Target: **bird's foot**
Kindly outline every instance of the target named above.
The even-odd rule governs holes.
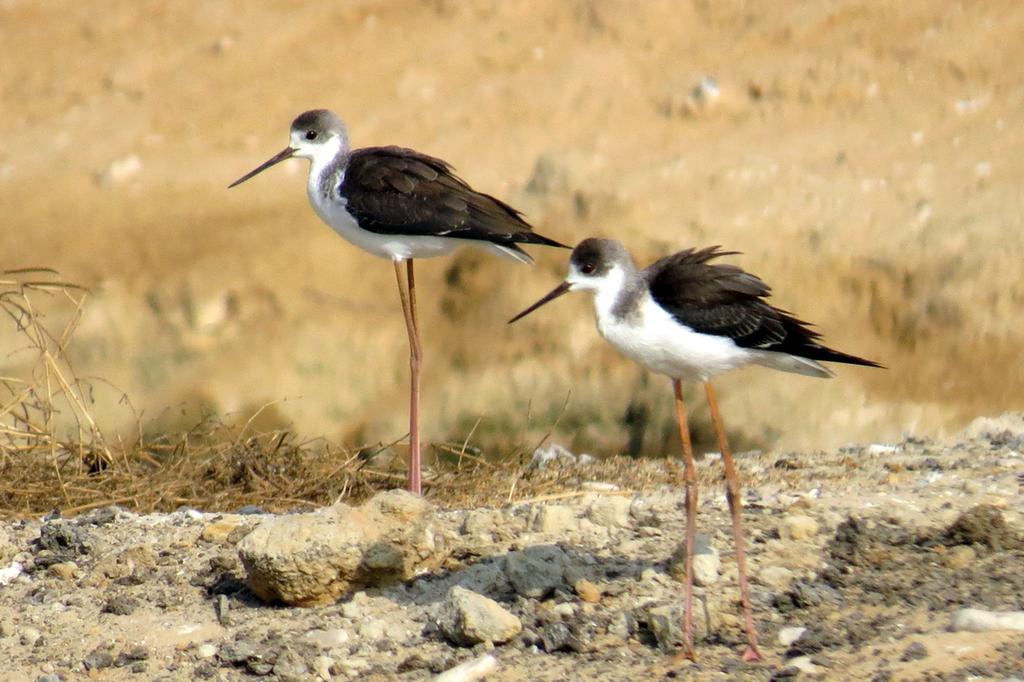
[[[756,645],[749,645],[741,656],[741,660],[745,662],[758,662],[764,660]]]

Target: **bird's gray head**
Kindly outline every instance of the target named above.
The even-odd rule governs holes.
[[[319,109],[303,112],[292,122],[290,132],[291,147],[295,157],[315,159],[325,156],[334,157],[340,151],[349,151],[349,146],[346,128],[340,118],[329,110]]]
[[[629,254],[620,242],[609,239],[588,238],[578,244],[571,254],[568,273],[566,280],[570,290],[585,290],[595,292],[609,286],[620,286],[625,275],[635,273],[635,267]]]
[[[340,118],[330,111],[323,109],[307,111],[299,115],[292,123],[290,131],[290,144],[286,148],[231,184],[229,188],[240,184],[267,169],[285,160],[295,157],[309,159],[315,168],[322,167],[340,155],[350,151],[346,129]]]
[[[548,294],[513,318],[509,322],[514,322],[547,303],[571,291],[588,291],[600,297],[601,293],[615,295],[626,280],[626,276],[636,273],[634,262],[622,244],[614,240],[593,238],[588,238],[576,246],[571,254],[567,278],[562,283]]]

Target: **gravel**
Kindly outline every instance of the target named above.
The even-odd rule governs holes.
[[[76,518],[1,523],[0,534],[27,568],[0,587],[0,646],[13,673],[29,680],[70,670],[118,671],[144,679],[214,679],[226,675],[258,675],[284,679],[424,679],[475,661],[501,675],[541,679],[647,679],[679,650],[682,586],[673,578],[673,555],[685,533],[681,489],[660,487],[632,492],[582,490],[549,506],[539,503],[495,509],[429,511],[432,540],[420,548],[442,547],[439,566],[424,567],[404,581],[357,586],[337,600],[310,609],[265,603],[249,588],[235,548],[246,540],[238,534],[279,518],[256,512],[243,516],[186,511],[142,516],[110,507]],[[695,558],[715,556],[719,567],[695,589],[695,637],[700,665],[682,673],[696,679],[778,679],[843,674],[855,679],[922,677],[962,679],[984,668],[986,676],[1010,675],[1024,651],[1016,637],[1024,620],[1018,596],[1024,593],[1021,538],[1023,508],[1016,494],[1016,471],[1002,466],[1013,438],[997,433],[942,443],[907,441],[875,458],[850,459],[849,451],[786,455],[800,467],[777,467],[772,453],[739,459],[752,504],[745,511],[754,613],[767,663],[748,665],[737,660],[744,643],[732,549],[719,556],[711,548],[732,533],[723,499],[704,495],[698,517],[701,541]],[[969,649],[979,636],[995,638],[981,660],[931,654]],[[914,475],[879,487],[896,470]],[[919,477],[942,474],[921,488]],[[964,492],[968,479],[976,484],[976,493]],[[639,461],[636,466],[663,466],[661,462]],[[82,629],[99,615],[100,627]],[[1010,498],[990,491],[1014,490]]]

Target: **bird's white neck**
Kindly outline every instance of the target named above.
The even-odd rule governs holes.
[[[333,178],[338,172],[338,167],[346,161],[348,149],[342,138],[335,137],[325,144],[318,146],[315,153],[305,157],[310,160],[310,164],[308,180],[308,189],[309,195],[315,206],[330,194],[330,188],[337,186],[339,179]]]
[[[597,287],[592,290],[595,314],[600,323],[612,317],[626,282],[626,274],[621,267],[613,267],[600,281]]]

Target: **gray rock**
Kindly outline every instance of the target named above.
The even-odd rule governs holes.
[[[438,567],[447,553],[443,534],[437,531],[434,508],[422,498],[400,490],[379,493],[361,508],[337,505],[309,513],[272,517],[263,521],[238,544],[239,555],[246,569],[248,586],[263,600],[301,606],[309,606],[333,602],[340,596],[361,586],[386,584],[409,579],[418,573]]]
[[[102,612],[117,615],[130,615],[135,611],[139,604],[138,600],[132,597],[125,595],[114,595],[108,599],[102,608]]]
[[[994,612],[976,609],[963,609],[956,612],[953,617],[951,626],[953,631],[959,631],[980,632],[1005,630],[1010,631],[1024,631],[1024,611],[1010,612]]]
[[[259,658],[258,648],[255,642],[243,639],[225,643],[220,648],[217,655],[220,660],[229,665],[238,666],[244,665],[250,660]]]
[[[648,607],[643,615],[660,648],[664,651],[672,651],[681,646],[683,639],[683,607],[681,603]],[[717,629],[718,619],[717,604],[695,594],[693,605],[693,638],[695,643],[706,639],[709,633]]]
[[[548,653],[552,653],[563,650],[570,649],[570,644],[573,638],[573,634],[568,625],[561,622],[554,622],[544,626],[541,632],[541,639],[544,650]]]
[[[923,643],[919,642],[913,642],[907,646],[900,658],[900,661],[905,662],[920,660],[928,657],[929,654],[927,649]]]
[[[519,619],[495,601],[459,586],[454,586],[450,591],[438,617],[438,625],[441,631],[449,640],[458,645],[471,646],[484,642],[501,643],[507,642],[521,632],[522,625]]]
[[[107,651],[95,650],[83,659],[83,664],[87,670],[98,670],[113,667],[114,659],[111,653]]]
[[[149,651],[145,646],[137,645],[121,652],[114,661],[115,667],[124,667],[129,666],[136,662],[148,660],[149,656]]]
[[[94,545],[90,534],[84,528],[75,526],[65,520],[57,520],[45,524],[40,530],[40,536],[35,542],[37,550],[36,565],[40,567],[44,567],[55,563],[73,561],[79,556],[92,553]]]
[[[694,584],[698,586],[709,586],[718,582],[721,563],[718,550],[712,545],[709,537],[705,535],[696,535],[695,540],[693,567],[694,573]],[[686,547],[684,541],[677,548],[670,560],[669,573],[676,581],[685,582]]]
[[[562,549],[553,545],[538,545],[507,554],[504,561],[504,571],[515,591],[525,597],[540,599],[548,595],[556,588],[564,584],[563,576],[568,562],[568,557]]]
[[[472,591],[492,597],[499,597],[509,595],[513,591],[510,582],[503,569],[502,563],[496,562],[481,562],[462,569],[453,576],[457,584]]]

